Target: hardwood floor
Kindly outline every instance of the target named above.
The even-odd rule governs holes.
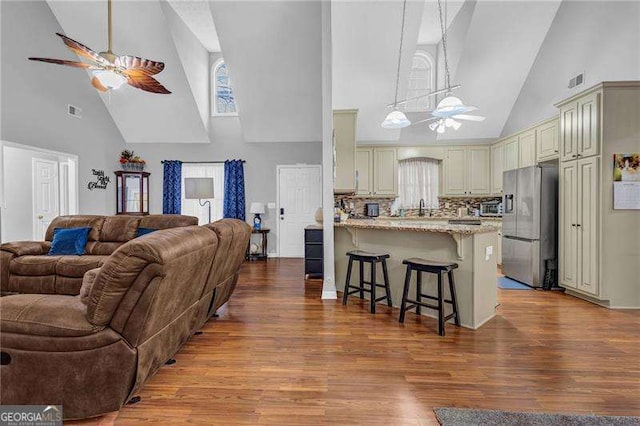
[[[409,313],[404,326],[397,322],[398,311],[379,304],[376,316],[368,313],[366,305],[353,297],[346,307],[338,301],[320,301],[321,281],[304,281],[302,260],[271,260],[243,265],[239,286],[218,319],[210,320],[201,336],[194,336],[175,357],[177,364],[164,367],[144,386],[139,404],[124,407],[120,412],[75,424],[137,424],[141,423],[252,424],[438,424],[431,409],[444,406],[508,410],[633,415],[640,415],[640,311],[608,310],[563,294],[535,291],[499,290],[498,316],[476,331],[447,326],[447,337],[438,337],[436,320]]]

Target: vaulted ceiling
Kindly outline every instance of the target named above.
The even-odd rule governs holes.
[[[485,123],[467,122],[457,131],[449,131],[443,135],[437,135],[430,131],[427,124],[420,124],[400,130],[384,130],[379,125],[389,111],[384,105],[393,103],[401,19],[402,2],[393,0],[376,2],[335,2],[332,10],[333,64],[333,100],[335,108],[359,108],[358,127],[358,140],[367,143],[397,141],[414,144],[436,144],[440,142],[455,140],[461,143],[484,143],[499,137],[562,0],[537,1],[533,0],[511,1],[475,0],[441,2],[447,11],[448,58],[451,71],[451,85],[460,84],[461,88],[453,93],[467,104],[480,107],[476,113],[486,117]],[[437,87],[444,87],[443,59],[438,4],[435,0],[408,0],[400,76],[399,99],[405,99],[410,68],[416,45],[437,45]],[[409,113],[409,117],[413,122],[428,117],[428,113]]]
[[[166,62],[166,68],[157,78],[174,93],[165,96],[146,93],[129,87],[101,96],[126,142],[209,142],[209,52],[222,52],[230,72],[239,109],[239,118],[245,140],[252,142],[304,142],[321,140],[321,40],[320,1],[114,0],[114,49],[117,53],[136,55]],[[488,117],[484,123],[466,123],[457,131],[437,136],[423,123],[400,130],[384,130],[379,125],[389,111],[385,106],[394,100],[402,8],[401,0],[358,1],[332,0],[333,108],[358,108],[358,140],[367,143],[398,141],[414,144],[433,144],[454,140],[461,142],[484,142],[499,136],[552,22],[561,1],[443,0],[448,36],[448,53],[452,84],[463,85],[455,94],[467,104],[479,107],[477,113]],[[438,4],[436,0],[408,0],[399,81],[399,99],[405,98],[412,59],[417,47],[431,46],[437,65],[437,87],[444,86],[443,63]],[[103,50],[106,45],[106,0],[82,1],[48,0],[50,7],[67,35],[97,50]],[[29,52],[34,56],[49,56],[73,59],[61,42],[59,52]],[[427,113],[410,113],[413,122],[427,117]]]

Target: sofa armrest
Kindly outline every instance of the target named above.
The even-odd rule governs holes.
[[[0,250],[4,251],[9,252],[16,256],[35,255],[42,255],[47,254],[50,248],[51,243],[47,241],[19,241],[17,242],[11,242],[0,245]]]
[[[82,284],[79,295],[81,302],[85,305],[87,305],[89,301],[89,295],[94,283],[97,276],[101,269],[101,267],[95,268],[84,273]]]

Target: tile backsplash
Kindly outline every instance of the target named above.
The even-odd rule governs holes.
[[[458,208],[469,207],[471,214],[474,209],[480,209],[480,202],[497,201],[501,201],[501,197],[439,197],[439,208],[430,210],[433,217],[449,217],[456,216]],[[335,195],[335,201],[344,203],[346,211],[356,217],[365,216],[365,203],[378,203],[380,206],[380,216],[389,216],[391,213],[391,206],[396,197],[384,198],[363,198],[352,195]],[[407,209],[405,213],[407,217],[411,217],[418,216],[419,209]],[[349,207],[353,204],[353,208]],[[427,209],[426,214],[429,214]]]

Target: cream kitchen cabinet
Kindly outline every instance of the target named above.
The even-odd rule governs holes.
[[[502,183],[503,179],[504,163],[504,144],[502,141],[491,146],[491,193],[495,195],[501,195],[502,193],[503,187]]]
[[[355,174],[356,166],[356,136],[357,110],[333,110],[334,146],[334,193],[353,193],[356,189],[356,178]]]
[[[357,148],[356,154],[357,194],[361,196],[395,196],[397,193],[397,171],[398,165],[396,148]]]
[[[591,157],[585,159],[575,160],[561,163],[560,167],[559,210],[559,247],[560,285],[576,289],[589,294],[599,295],[598,270],[598,254],[599,250],[598,233],[599,179],[599,157]]]
[[[518,168],[527,167],[532,166],[536,164],[536,131],[537,130],[533,129],[522,133],[518,136],[518,153],[519,155]]]
[[[374,148],[373,153],[374,164],[373,173],[373,195],[379,196],[384,195],[390,195],[394,196],[397,194],[398,166],[396,150],[395,148]]]
[[[560,157],[561,161],[568,161],[583,157],[593,156],[599,154],[599,147],[600,133],[599,129],[600,113],[600,92],[594,92],[560,106]]]
[[[621,182],[613,182],[613,155],[619,153],[632,153],[638,151],[638,138],[632,136],[640,133],[640,81],[621,81],[617,82],[602,82],[556,104],[560,111],[559,149],[560,153],[559,218],[559,284],[567,289],[566,293],[612,308],[640,308],[637,274],[633,275],[631,265],[637,264],[640,257],[640,243],[635,233],[640,227],[640,216],[637,210],[614,209],[614,188]]]
[[[546,161],[552,159],[557,158],[559,150],[558,147],[558,119],[554,119],[539,126],[536,130],[537,134],[536,157],[536,162]]]
[[[504,145],[504,171],[512,170],[519,168],[519,144],[518,137],[516,136],[505,140]]]
[[[447,149],[443,163],[444,171],[444,196],[450,196],[481,195],[487,195],[491,193],[490,152],[490,147],[486,146],[478,146],[476,147],[452,147]]]
[[[356,149],[356,177],[357,181],[356,185],[357,191],[356,190],[357,195],[371,195],[373,192],[373,149]]]

